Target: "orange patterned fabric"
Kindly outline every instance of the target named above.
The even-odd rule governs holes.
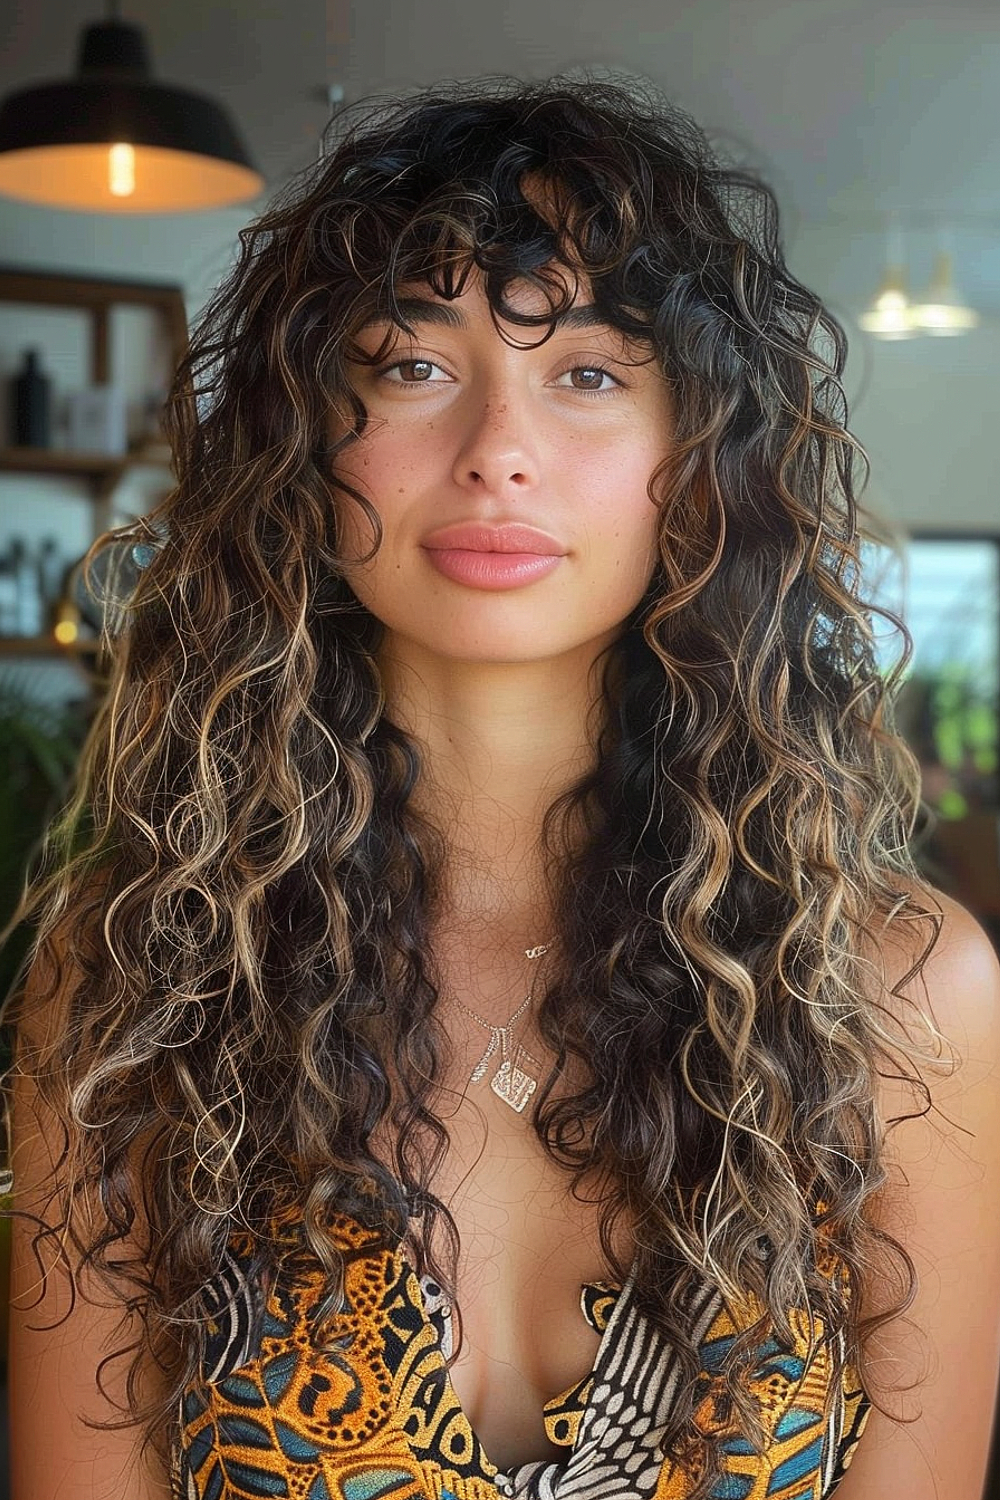
[[[635,1306],[631,1284],[593,1283],[582,1288],[581,1312],[602,1337],[594,1367],[583,1380],[545,1404],[545,1423],[550,1441],[566,1450],[564,1462],[537,1462],[504,1473],[492,1462],[465,1416],[444,1364],[451,1347],[450,1309],[433,1281],[418,1279],[400,1251],[386,1251],[352,1219],[338,1218],[332,1229],[344,1252],[360,1252],[346,1267],[346,1305],[335,1321],[332,1348],[320,1353],[311,1346],[308,1317],[322,1291],[323,1273],[294,1223],[286,1225],[287,1252],[268,1288],[251,1275],[252,1243],[234,1236],[224,1268],[210,1289],[212,1315],[203,1378],[189,1386],[179,1408],[172,1480],[175,1500],[268,1500],[278,1496],[299,1500],[493,1500],[499,1495],[534,1500],[687,1499],[693,1478],[664,1459],[657,1445],[679,1379],[671,1349]],[[751,1381],[769,1439],[763,1452],[756,1451],[728,1419],[720,1368],[737,1329],[716,1292],[707,1286],[693,1312],[703,1362],[697,1420],[704,1431],[720,1435],[723,1476],[712,1491],[716,1500],[828,1500],[846,1468],[865,1424],[869,1405],[849,1365],[835,1384],[832,1350],[804,1315],[792,1319],[798,1339],[793,1351],[769,1341],[761,1346]]]

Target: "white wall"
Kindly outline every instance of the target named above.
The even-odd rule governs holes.
[[[884,240],[878,232],[835,221],[798,226],[789,246],[789,262],[796,275],[821,293],[848,330],[850,353],[845,381],[854,430],[868,451],[872,466],[868,503],[900,523],[913,528],[1000,532],[1000,494],[993,440],[1000,389],[1000,321],[985,298],[976,299],[985,310],[981,326],[966,335],[889,341],[872,338],[857,327],[856,316],[880,279]],[[920,292],[930,274],[934,248],[933,234],[926,232],[907,236],[911,296]],[[964,266],[974,270],[977,235],[955,236],[970,249]]]

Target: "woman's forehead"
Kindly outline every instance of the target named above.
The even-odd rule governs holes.
[[[522,340],[538,330],[556,335],[583,332],[599,339],[611,335],[621,346],[621,356],[648,358],[652,345],[651,337],[621,328],[594,300],[589,276],[566,271],[563,286],[544,288],[525,280],[511,282],[503,291],[504,303],[512,312],[540,318],[539,324],[507,323],[516,340]],[[429,327],[463,331],[488,323],[505,324],[498,308],[491,314],[482,275],[478,271],[474,278],[471,274],[460,295],[446,299],[428,281],[408,280],[393,289],[391,301],[383,296],[354,329],[355,336],[371,328]]]
[[[540,272],[545,278],[545,287],[525,276],[513,275],[503,288],[503,297],[508,306],[526,314],[549,314],[554,305],[568,302],[574,305],[592,300],[592,285],[587,272],[550,261]],[[450,299],[441,298],[431,280],[407,280],[393,288],[396,299],[426,298],[460,305],[487,301],[485,274],[478,265],[473,265],[462,275],[460,294]]]

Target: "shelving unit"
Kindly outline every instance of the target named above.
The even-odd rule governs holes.
[[[171,369],[176,366],[187,347],[187,319],[182,293],[179,286],[60,275],[13,267],[0,267],[0,303],[19,303],[27,306],[81,310],[89,314],[89,383],[96,386],[111,382],[110,319],[112,309],[120,304],[147,307],[158,313]],[[135,467],[148,466],[169,470],[169,451],[166,444],[153,441],[125,454],[76,453],[55,449],[8,446],[0,448],[0,473],[62,478],[84,489],[66,487],[67,498],[87,501],[92,507],[92,537],[98,536],[112,526],[113,498],[122,478]],[[86,665],[96,652],[96,642],[84,640],[66,646],[50,635],[35,637],[0,636],[0,659],[54,657],[74,660]]]

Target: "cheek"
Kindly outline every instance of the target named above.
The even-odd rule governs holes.
[[[442,460],[442,445],[432,422],[424,423],[419,431],[394,430],[390,427],[373,421],[372,430],[343,457],[337,472],[354,476],[358,486],[374,504],[391,506],[398,495],[414,492],[414,488],[440,471]]]
[[[379,517],[383,526],[383,546],[392,526],[394,497],[405,488],[398,461],[383,451],[378,444],[357,445],[337,463],[335,471],[337,477],[359,492]],[[358,501],[338,487],[334,499],[341,553],[346,562],[370,551],[375,539],[372,523]]]
[[[596,563],[601,564],[602,557],[615,559],[616,569],[642,567],[655,555],[658,519],[658,509],[647,493],[647,487],[655,462],[636,461],[635,454],[623,455],[620,464],[608,466],[599,476],[592,469],[582,479],[589,487],[587,528]]]

